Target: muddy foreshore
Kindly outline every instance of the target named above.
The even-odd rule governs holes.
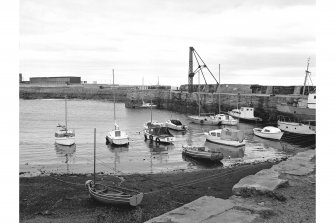
[[[143,222],[166,212],[174,209],[205,195],[226,199],[232,195],[232,188],[241,179],[249,175],[254,174],[263,169],[267,169],[272,167],[274,163],[270,162],[262,162],[264,163],[248,164],[227,168],[211,170],[202,170],[190,172],[177,171],[174,173],[146,174],[135,174],[123,176],[122,186],[139,190],[145,193],[160,190],[159,192],[149,194],[144,196],[142,203],[138,207],[134,208],[107,206],[99,203],[89,198],[88,193],[84,185],[86,180],[92,179],[93,175],[57,175],[30,177],[20,177],[20,222]],[[120,183],[120,178],[109,175],[97,175],[97,181],[107,184]],[[174,186],[200,179],[206,177],[207,180],[174,189]],[[208,180],[209,176],[214,176]]]

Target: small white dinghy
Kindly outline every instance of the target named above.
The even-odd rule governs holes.
[[[260,128],[254,128],[253,131],[256,136],[264,138],[276,140],[280,140],[284,133],[278,128],[270,126],[267,126],[262,129]]]
[[[222,128],[224,129],[218,129],[207,132],[204,133],[207,141],[209,141],[215,143],[224,145],[237,147],[242,146],[244,146],[246,142],[243,131],[234,129],[226,128]]]

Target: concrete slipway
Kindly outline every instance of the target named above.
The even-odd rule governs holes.
[[[297,154],[269,169],[262,170],[254,175],[251,175],[241,179],[233,188],[233,195],[228,199],[223,199],[206,196],[201,197],[196,200],[146,222],[150,223],[203,223],[226,222],[234,223],[243,222],[315,222],[315,150],[309,150]]]

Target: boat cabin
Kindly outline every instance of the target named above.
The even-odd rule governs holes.
[[[316,109],[316,93],[310,93],[308,96],[307,107],[312,109]]]
[[[220,130],[214,130],[209,132],[210,135],[221,139],[228,140],[243,141],[244,137],[244,132],[236,129],[224,128]]]
[[[182,126],[182,123],[178,120],[170,120],[171,123],[177,126]]]

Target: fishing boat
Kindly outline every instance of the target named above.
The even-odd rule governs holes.
[[[144,130],[154,126],[158,126],[156,127],[161,126],[165,126],[165,124],[161,122],[155,121],[148,121],[144,123]]]
[[[208,141],[219,144],[237,147],[242,146],[244,146],[246,142],[243,131],[229,128],[224,128],[222,129],[218,129],[207,132],[204,133],[207,141]]]
[[[231,116],[227,114],[219,114],[215,115],[216,119],[220,120],[222,122],[219,124],[224,125],[236,125],[240,122],[239,121],[238,119],[235,119]]]
[[[254,108],[252,107],[242,107],[239,109],[233,109],[232,111],[228,111],[228,114],[235,118],[237,118],[241,120],[248,121],[261,122],[262,120],[262,118],[256,117],[254,115]]]
[[[178,131],[183,131],[187,130],[187,126],[182,124],[180,120],[173,119],[169,119],[171,120],[166,121],[165,126],[169,128],[170,129]]]
[[[129,137],[126,132],[119,129],[119,127],[116,122],[116,118],[115,103],[115,94],[113,94],[114,100],[114,130],[113,130],[109,132],[108,133],[105,140],[113,145],[121,146],[124,145],[129,145]],[[114,68],[113,70],[113,87],[114,85]]]
[[[65,96],[65,125],[60,125],[59,123],[57,127],[58,129],[55,133],[55,143],[61,145],[70,146],[74,144],[75,144],[75,131],[73,130],[69,130],[67,124],[67,99]]]
[[[143,101],[142,100],[142,105],[138,107],[141,108],[155,108],[158,106],[152,103],[153,102],[147,103],[146,103]]]
[[[213,162],[218,162],[223,159],[223,155],[221,152],[213,151],[203,146],[184,146],[183,144],[182,149],[183,147],[182,154],[198,159],[200,159]]]
[[[254,128],[253,131],[256,136],[268,139],[279,140],[280,140],[284,133],[278,128],[270,126],[267,126],[262,129],[260,128]]]
[[[315,135],[316,133],[316,121],[314,120],[308,120],[302,121],[292,120],[287,117],[283,116],[279,116],[279,119],[277,123],[278,124],[278,128],[283,131],[286,132],[294,134],[303,135]]]
[[[172,135],[167,127],[157,126],[152,126],[145,130],[144,131],[144,136],[145,140],[149,139],[150,141],[154,141],[157,143],[165,143],[170,144],[174,142],[175,141],[175,137]]]
[[[122,206],[120,205],[125,205],[136,206],[140,204],[143,198],[143,193],[142,193],[138,191],[120,187],[118,186],[110,186],[101,184],[96,182],[95,177],[96,179],[96,129],[94,129],[94,180],[89,180],[85,182],[85,185],[88,190],[90,197],[96,200],[105,204],[117,205]]]

